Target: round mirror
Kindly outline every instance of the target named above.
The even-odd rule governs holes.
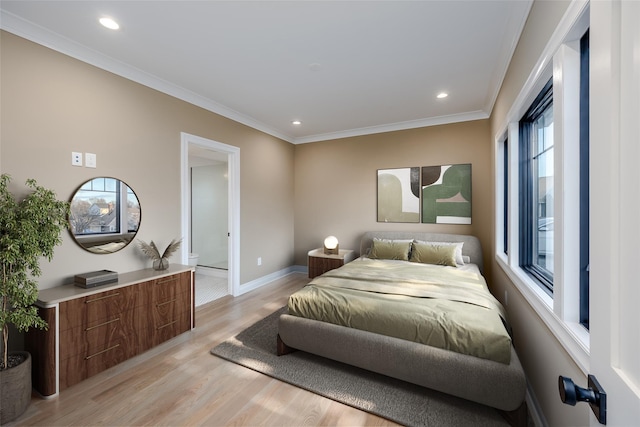
[[[138,231],[141,219],[141,210],[138,198],[131,188],[123,182],[115,178],[105,177],[98,177],[83,183],[72,196],[69,216],[70,230],[76,242],[85,249],[93,253],[104,254],[113,253],[127,246],[133,239]]]

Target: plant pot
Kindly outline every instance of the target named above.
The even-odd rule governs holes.
[[[4,370],[0,370],[0,400],[0,425],[4,425],[22,415],[26,410],[30,403],[32,386],[31,381],[31,367],[32,361],[29,352],[12,352],[12,354],[22,354],[26,356],[24,361],[18,365]]]

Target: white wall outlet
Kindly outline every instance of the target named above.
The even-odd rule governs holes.
[[[75,166],[82,166],[83,164],[83,157],[82,153],[78,152],[72,152],[72,165]]]
[[[92,153],[85,153],[85,166],[89,168],[96,168],[97,164],[97,158],[96,154]]]
[[[259,257],[257,259],[257,265],[260,266],[262,265],[262,259],[263,258]]]

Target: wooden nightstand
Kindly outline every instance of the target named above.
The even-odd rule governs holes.
[[[309,278],[313,278],[333,269],[340,267],[349,262],[355,259],[355,252],[352,250],[339,250],[339,254],[330,255],[324,254],[322,247],[308,252],[308,262]]]

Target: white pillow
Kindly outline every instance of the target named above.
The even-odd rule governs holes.
[[[447,245],[456,246],[455,254],[456,264],[461,265],[465,264],[462,253],[462,250],[464,242],[436,242],[415,240],[416,243],[431,245]]]

